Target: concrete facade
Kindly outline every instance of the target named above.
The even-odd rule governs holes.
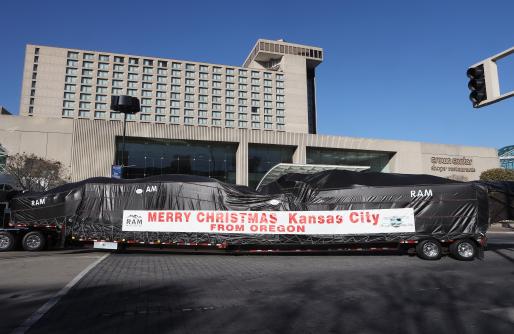
[[[236,128],[270,131],[309,132],[307,113],[308,98],[307,67],[313,71],[322,58],[322,49],[278,41],[259,40],[243,67],[103,52],[32,45],[26,47],[22,89],[19,114],[24,116],[81,119],[119,120],[123,115],[109,110],[111,95],[129,95],[141,98],[141,114],[128,117],[130,121],[138,123],[182,124],[216,128]],[[264,51],[265,46],[271,47],[272,51]]]
[[[499,167],[499,160],[496,149],[492,148],[436,144],[363,138],[317,135],[303,133],[269,132],[239,129],[208,128],[176,125],[138,123],[127,124],[127,136],[136,137],[222,142],[237,143],[236,172],[236,183],[244,185],[248,184],[248,146],[252,144],[283,145],[296,147],[293,157],[293,163],[306,163],[308,147],[390,152],[394,154],[385,169],[389,172],[400,173],[428,174],[460,180],[477,180],[483,170]],[[0,116],[0,143],[9,154],[25,152],[60,161],[70,168],[72,181],[76,181],[95,176],[110,176],[111,165],[115,163],[115,138],[122,135],[122,122],[112,122],[96,120],[51,119],[9,116]]]

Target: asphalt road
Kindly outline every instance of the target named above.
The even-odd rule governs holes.
[[[93,269],[32,327],[27,333],[249,333],[513,333],[514,324],[514,233],[491,233],[489,248],[483,261],[461,262],[446,257],[439,261],[432,262],[405,255],[384,255],[276,256],[256,255],[252,256],[145,253],[141,252],[112,254]],[[2,282],[2,319],[11,319],[12,310],[21,311],[17,299],[7,296],[23,293],[18,286],[16,292]],[[44,278],[33,280],[42,291],[47,286],[55,291],[58,285],[47,270]],[[79,256],[91,257],[80,266],[84,267],[102,255],[97,253],[60,255],[75,260],[78,268]],[[44,262],[39,254],[17,253],[26,256],[17,259],[19,263]],[[37,302],[30,305],[43,304],[42,295],[33,297]],[[32,283],[28,281],[24,283],[30,291]],[[0,264],[5,268],[2,256],[0,254]]]
[[[63,251],[49,251],[33,253],[19,251],[0,253],[0,333],[9,333],[19,325],[42,305],[43,305],[86,267],[104,255],[98,252],[65,250]]]

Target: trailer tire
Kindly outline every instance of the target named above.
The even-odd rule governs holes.
[[[416,246],[416,253],[421,259],[428,260],[439,260],[442,256],[442,247],[440,242],[434,239],[426,239],[419,242]]]
[[[449,251],[451,256],[456,259],[462,261],[473,261],[478,254],[478,250],[477,246],[473,240],[467,239],[461,239],[454,242],[449,245]]]
[[[40,251],[45,248],[46,240],[44,234],[38,231],[32,231],[25,234],[25,235],[22,240],[22,246],[24,250],[29,251]]]
[[[14,236],[9,232],[5,231],[1,231],[3,232],[0,232],[0,252],[12,250],[15,246],[16,240]]]

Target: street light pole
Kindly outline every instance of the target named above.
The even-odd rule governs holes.
[[[125,166],[125,155],[126,133],[126,128],[127,114],[137,114],[140,110],[140,104],[138,98],[124,95],[118,96],[113,95],[111,98],[111,109],[115,111],[120,112],[124,114],[123,125],[122,145],[121,160],[117,160],[117,165],[113,167],[113,177],[123,177],[123,170]],[[115,174],[114,170],[118,171]]]

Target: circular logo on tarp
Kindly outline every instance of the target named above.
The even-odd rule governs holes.
[[[276,199],[273,199],[269,201],[269,204],[275,206],[281,203],[280,202],[280,201]]]
[[[137,188],[135,192],[137,193],[135,194],[142,194],[143,193],[143,189],[139,188],[138,189]]]

